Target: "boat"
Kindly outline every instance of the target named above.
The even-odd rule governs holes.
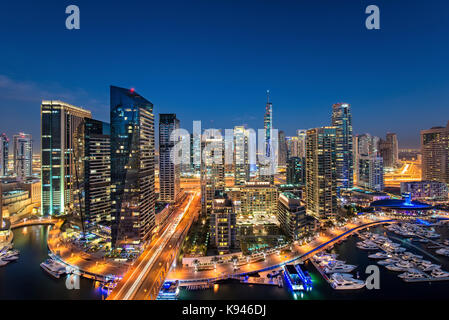
[[[66,267],[60,263],[56,261],[51,259],[47,259],[46,261],[41,263],[40,266],[46,271],[53,276],[57,278],[60,278],[60,276],[66,273]]]
[[[299,275],[297,270],[294,265],[290,264],[283,266],[284,272],[284,276],[291,289],[294,291],[301,291],[305,290],[305,286]]]
[[[436,253],[440,255],[449,256],[449,249],[447,248],[442,248],[437,250],[436,249]]]
[[[331,273],[346,273],[351,272],[358,267],[354,265],[343,264],[345,263],[339,261],[326,267],[325,266],[324,272],[328,274]]]
[[[429,264],[431,265],[423,265],[422,268],[423,266],[423,271],[427,272],[430,271],[437,270],[441,269],[441,265],[433,264]]]
[[[367,240],[359,242],[355,245],[360,249],[365,250],[377,250],[378,248],[378,244],[377,246],[374,242]]]
[[[1,258],[0,260],[0,267],[3,266],[7,265],[9,262],[7,261],[3,261]]]
[[[402,271],[406,271],[408,269],[403,267],[398,266],[395,264],[389,264],[391,265],[387,265],[386,268],[391,271],[402,272]]]
[[[298,273],[298,274],[302,281],[305,287],[305,290],[308,291],[312,290],[312,279],[308,272],[305,268],[305,266],[301,266],[300,264],[297,264],[295,267]]]
[[[378,253],[368,255],[369,258],[374,259],[385,259],[389,257],[390,256],[382,252],[376,252]]]
[[[442,271],[441,269],[435,269],[430,273],[431,277],[438,278],[448,278],[449,276],[449,272]]]
[[[18,260],[20,258],[16,255],[10,255],[8,256],[0,258],[4,261],[8,261],[9,262]]]
[[[424,277],[426,276],[418,271],[410,270],[406,272],[399,275],[399,277],[406,280],[419,279],[426,278]]]
[[[355,279],[353,278],[351,274],[341,273],[335,273],[331,275],[330,280],[332,287],[337,290],[351,290],[360,289],[364,287],[365,286],[365,282],[361,280]]]

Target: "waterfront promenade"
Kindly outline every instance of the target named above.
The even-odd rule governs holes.
[[[178,280],[182,282],[209,281],[214,281],[247,274],[250,273],[272,270],[279,268],[286,264],[306,260],[318,252],[325,250],[354,233],[378,225],[395,223],[395,220],[382,220],[376,221],[365,218],[360,218],[358,222],[354,223],[350,223],[339,229],[330,230],[309,243],[301,246],[296,244],[293,245],[292,252],[284,254],[272,254],[267,256],[263,261],[251,262],[240,266],[236,271],[232,263],[217,264],[216,268],[211,270],[197,271],[192,267],[178,266],[172,269],[168,275],[166,280]]]

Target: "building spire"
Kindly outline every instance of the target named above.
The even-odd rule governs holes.
[[[270,101],[270,92],[271,91],[267,90],[267,102],[269,105]]]

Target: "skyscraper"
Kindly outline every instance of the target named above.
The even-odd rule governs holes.
[[[75,144],[73,149],[75,166],[74,171],[75,181],[73,185],[74,207],[76,213],[81,219],[84,231],[93,231],[102,226],[110,226],[111,218],[111,198],[110,194],[111,176],[111,163],[110,159],[111,155],[110,142],[110,124],[87,118],[86,118],[79,126],[74,135],[74,140]]]
[[[327,218],[332,217],[336,214],[337,208],[337,172],[336,141],[337,131],[335,127],[322,127],[308,130],[306,144],[306,190],[307,212],[312,215],[318,218]]]
[[[298,129],[297,131],[298,143],[298,147],[299,151],[298,156],[301,158],[305,158],[306,154],[306,144],[307,130],[302,129]]]
[[[278,152],[277,147],[273,143],[273,106],[271,102],[270,103],[269,91],[267,91],[267,101],[265,110],[264,121],[265,143],[265,158],[267,159],[271,159],[278,156],[277,154]],[[274,184],[274,178],[273,171],[277,171],[277,168],[273,168],[273,166],[277,166],[277,163],[273,164],[271,160],[267,163],[261,163],[259,160],[259,177],[260,181],[265,181]]]
[[[229,254],[231,249],[236,247],[236,213],[232,201],[228,198],[226,194],[219,193],[213,200],[212,211],[210,218],[210,244],[218,249],[218,254]]]
[[[201,182],[201,193],[202,213],[205,215],[209,215],[212,211],[213,201],[217,192],[223,192],[225,188],[225,168],[224,141],[222,136],[209,136],[203,135],[202,140]]]
[[[383,168],[383,158],[380,157],[379,146],[380,138],[366,134],[361,135],[357,135],[355,139],[355,170],[357,179],[356,182],[359,187],[377,191],[381,191],[384,187]]]
[[[396,133],[387,133],[386,137],[386,141],[390,143],[392,148],[392,156],[393,166],[396,166],[399,160],[399,150],[398,141]]]
[[[287,184],[300,184],[305,185],[306,179],[305,162],[305,158],[293,157],[289,158],[287,162],[286,179]]]
[[[397,135],[394,133],[387,133],[386,138],[386,140],[380,140],[380,146],[379,144],[380,153],[381,157],[382,157],[384,162],[384,166],[387,168],[394,168],[397,164],[399,159],[398,152],[398,144]]]
[[[9,146],[9,140],[5,133],[4,133],[0,135],[0,177],[2,176],[6,176],[8,171],[8,166]]]
[[[43,215],[56,215],[63,214],[68,212],[73,203],[73,178],[74,172],[73,149],[74,145],[73,136],[82,121],[86,118],[91,118],[91,112],[81,108],[59,101],[42,101],[41,110],[41,171],[42,183],[41,202]]]
[[[284,167],[286,166],[288,154],[288,150],[285,133],[284,131],[279,131],[279,136],[278,140],[279,142],[279,147],[278,162],[279,166]]]
[[[341,188],[347,189],[353,187],[353,138],[352,117],[350,105],[345,103],[333,104],[332,120],[332,124],[336,129],[336,155],[337,177],[337,191]]]
[[[250,178],[249,150],[248,145],[248,135],[247,131],[244,127],[240,126],[236,126],[234,129],[234,184],[238,186],[244,185]]]
[[[32,137],[28,134],[21,133],[13,136],[13,143],[14,171],[15,175],[20,179],[24,179],[32,176]]]
[[[437,181],[443,182],[449,184],[449,120],[446,127],[434,127],[428,130],[421,130],[421,142],[422,164],[422,180]]]
[[[139,245],[149,237],[155,225],[155,149],[153,104],[141,96],[132,89],[127,89],[111,86],[110,94],[111,129],[111,193],[112,245],[116,247],[126,244]]]
[[[160,114],[159,118],[159,170],[160,192],[160,200],[165,202],[174,203],[176,200],[180,192],[180,164],[175,162],[171,157],[175,143],[171,138],[172,133],[180,128],[180,121],[176,118],[176,114]]]

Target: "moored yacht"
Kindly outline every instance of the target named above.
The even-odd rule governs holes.
[[[355,279],[349,274],[339,273],[335,273],[331,275],[330,280],[331,284],[334,289],[341,290],[349,290],[360,289],[364,287],[365,286],[365,282],[361,280]]]

